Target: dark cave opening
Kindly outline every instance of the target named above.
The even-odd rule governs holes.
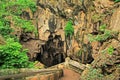
[[[37,56],[36,60],[40,61],[42,63],[46,66],[48,67],[61,63],[65,61],[64,50],[64,40],[63,42],[60,35],[57,35],[53,36],[52,34],[48,37],[48,41],[46,42],[47,43],[41,46],[41,50],[39,54],[37,54]]]

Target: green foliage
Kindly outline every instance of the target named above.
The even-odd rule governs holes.
[[[24,31],[25,32],[34,32],[36,34],[37,33],[37,29],[35,27],[32,23],[31,21],[21,19],[20,17],[16,16],[14,16],[13,19],[14,22],[15,20],[15,25],[21,27]]]
[[[114,47],[112,46],[109,47],[101,51],[103,53],[107,53],[111,55],[112,55],[114,51]]]
[[[13,31],[12,30],[9,25],[9,21],[8,21],[4,19],[0,19],[0,34],[4,36],[9,34]]]
[[[31,9],[32,12],[35,12],[36,10],[36,4],[34,0],[0,0],[0,36],[4,37],[4,42],[5,44],[1,43],[3,42],[1,38],[0,43],[0,68],[28,68],[33,67],[33,63],[31,63],[28,59],[27,54],[26,56],[27,50],[23,50],[22,47],[18,41],[19,41],[16,36],[11,34],[11,32],[15,31],[10,27],[18,27],[22,28],[23,32],[32,32],[37,33],[37,31],[35,27],[32,23],[31,20],[26,20],[20,17],[23,11],[28,10],[26,9]],[[10,25],[12,24],[13,26]]]
[[[1,33],[0,34],[4,35],[9,34],[10,34],[10,33],[12,29],[10,27],[10,23],[12,18],[14,22],[14,25],[15,23],[17,27],[19,24],[19,27],[23,28],[24,32],[33,32],[37,33],[37,32],[34,26],[30,20],[25,20],[21,18],[20,17],[20,16],[24,10],[28,9],[29,7],[34,13],[36,10],[36,4],[34,0],[1,0],[0,3],[1,7],[0,5],[0,29]],[[8,17],[11,17],[11,19],[6,18]]]
[[[69,20],[66,25],[64,31],[65,31],[65,35],[66,37],[71,36],[74,34],[74,30],[73,25],[71,20]]]
[[[103,76],[100,72],[99,69],[95,69],[91,68],[87,71],[89,73],[85,74],[87,75],[81,76],[81,80],[102,80]]]
[[[32,10],[32,12],[35,12],[36,11],[36,3],[35,3],[35,0],[17,0],[17,2],[16,2],[18,5],[21,5],[22,8],[24,7],[26,9],[26,8],[30,8]],[[24,6],[22,7],[22,6]]]
[[[9,40],[8,38],[5,45],[0,45],[0,68],[23,68],[30,67],[28,68],[33,67],[33,64],[31,62],[30,63],[26,54],[27,50],[22,50],[22,45],[19,44],[21,43],[15,42],[13,38],[9,38]]]
[[[0,6],[1,9],[0,12],[2,12],[3,14],[5,14],[9,15],[9,13],[12,14],[16,15],[20,15],[22,12],[24,10],[30,8],[34,13],[36,10],[36,4],[34,0],[3,0],[5,1],[0,1],[1,8]],[[8,13],[4,13],[3,13],[3,12],[6,12]]]
[[[104,24],[100,26],[99,30],[101,31],[105,31],[106,27],[106,25]]]
[[[107,40],[108,39],[113,37],[113,34],[116,34],[111,31],[106,29],[106,25],[101,25],[99,30],[101,31],[99,32],[103,32],[103,34],[99,34],[95,36],[94,36],[91,34],[88,35],[88,38],[90,42],[96,41],[103,42]]]
[[[114,0],[114,2],[120,2],[120,0]]]
[[[107,51],[111,56],[113,54],[114,50],[114,49],[111,45],[108,49],[107,47]]]

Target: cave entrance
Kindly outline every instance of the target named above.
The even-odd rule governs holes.
[[[62,39],[60,35],[55,35],[55,36],[51,34],[48,38],[48,40],[45,44],[41,46],[41,51],[38,55],[37,53],[37,57],[36,60],[40,61],[42,63],[46,66],[48,67],[61,63],[65,61],[64,50],[64,41],[62,41]]]

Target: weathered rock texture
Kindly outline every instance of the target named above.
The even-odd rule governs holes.
[[[26,19],[31,19],[38,30],[38,36],[32,35],[34,33],[25,33],[21,35],[21,40],[24,47],[29,49],[29,55],[31,55],[31,59],[39,60],[40,61],[48,66],[49,66],[62,62],[66,56],[68,56],[72,59],[86,64],[86,63],[90,63],[95,59],[99,52],[101,55],[101,51],[106,49],[111,46],[115,47],[115,51],[120,44],[120,35],[119,33],[120,29],[119,25],[120,21],[119,15],[120,11],[119,6],[120,4],[109,0],[83,0],[83,2],[79,0],[37,0],[37,11],[33,14],[28,10],[29,11],[25,11],[30,15],[27,17],[23,17]],[[109,39],[106,40],[102,42],[94,41],[95,42],[90,42],[88,38],[88,34],[91,34],[95,36],[99,34],[103,34],[105,32],[100,32],[99,27],[104,24],[108,25],[107,26],[108,31],[109,30],[118,32],[118,34]],[[73,20],[74,31],[74,35],[72,39],[71,46],[69,49],[66,46],[64,31],[64,30],[66,23],[69,19]],[[34,48],[30,48],[29,46],[34,46]],[[22,16],[26,16],[24,13]],[[41,43],[37,42],[40,41]]]
[[[49,64],[46,62],[51,61],[48,63],[54,62],[53,56],[55,59],[55,57],[59,59],[59,60],[54,60],[56,61],[58,63],[65,60],[60,60],[60,59],[55,55],[59,55],[60,58],[62,56],[60,56],[61,54],[64,58],[67,56],[68,56],[75,60],[80,61],[84,63],[88,63],[92,61],[93,60],[91,54],[91,49],[89,45],[87,46],[85,46],[89,43],[87,38],[86,34],[90,32],[89,30],[88,32],[86,28],[90,28],[87,23],[87,12],[92,11],[90,10],[85,9],[90,6],[90,7],[93,6],[93,2],[86,0],[83,4],[81,1],[77,0],[57,0],[59,1],[53,0],[37,0],[37,5],[38,9],[34,15],[34,18],[37,19],[36,24],[37,24],[38,32],[39,36],[38,36],[40,40],[42,40],[46,42],[46,44],[42,46],[42,50],[44,51],[39,54],[38,55],[37,59],[40,58],[38,59],[44,63],[45,64]],[[66,50],[66,43],[64,30],[66,23],[69,19],[72,19],[74,23],[74,27],[75,31],[73,38],[71,45],[72,43],[72,45],[70,49]],[[82,48],[81,51],[83,48],[86,49],[82,54],[84,58],[85,59],[81,58],[80,60],[80,56],[77,55],[80,50],[80,48]],[[47,55],[48,57],[50,59],[46,59],[47,57],[42,59],[41,60],[40,56],[44,56]],[[83,55],[86,53],[87,53],[87,55]],[[91,23],[90,20],[88,23]],[[49,51],[49,49],[51,50],[53,51]],[[47,60],[49,61],[44,61]],[[67,50],[67,54],[66,53]],[[51,45],[52,44],[54,45]],[[45,48],[46,47],[48,48]]]

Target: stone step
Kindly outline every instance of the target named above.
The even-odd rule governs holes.
[[[60,79],[63,75],[63,73],[62,68],[61,70],[57,70],[57,71],[51,73],[47,73],[43,74],[44,73],[40,74],[40,73],[35,75],[35,76],[26,77],[26,79],[24,80],[59,80],[59,77]]]
[[[63,70],[61,69],[43,69],[37,70],[39,69],[35,70],[37,69],[33,70],[35,69],[31,70],[30,68],[30,70],[28,69],[23,71],[22,71],[16,74],[2,75],[0,76],[0,80],[7,80],[5,79],[10,80],[57,80],[61,77],[63,76]]]
[[[2,71],[0,69],[0,76],[0,80],[7,80],[5,79],[9,80],[13,79],[11,80],[59,80],[62,76],[63,78],[64,72],[63,74],[63,69],[67,68],[71,70],[75,71],[80,74],[86,67],[87,69],[87,66],[85,65],[69,59],[64,62],[57,65],[52,66],[46,69],[20,69],[13,72],[12,70],[6,70],[7,73],[8,72],[10,73],[6,75],[2,73],[5,73],[4,72],[6,71]],[[1,75],[1,74],[3,74],[3,75]]]

